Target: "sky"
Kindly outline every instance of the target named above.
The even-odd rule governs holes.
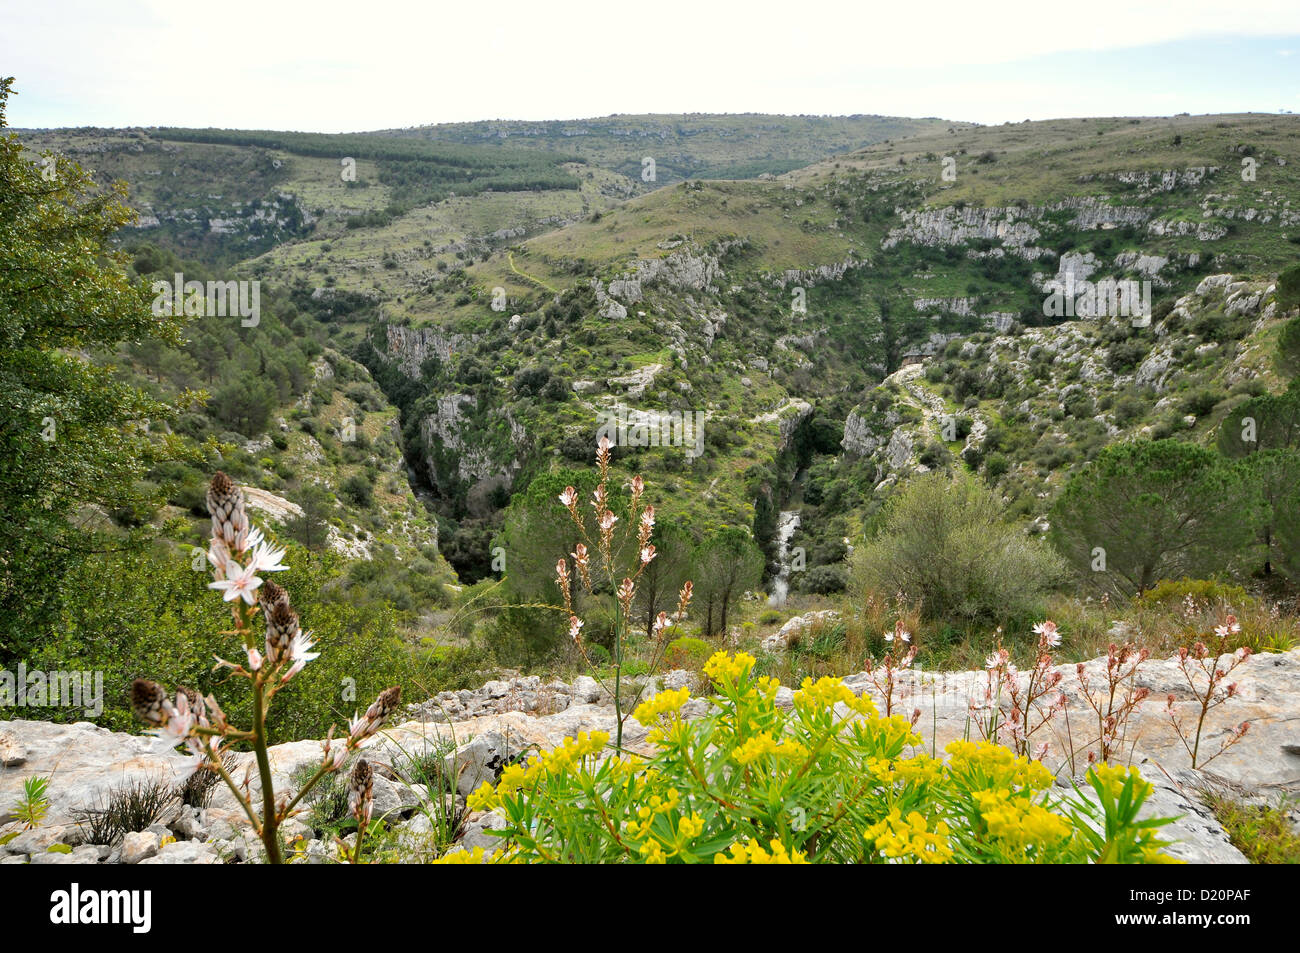
[[[1300,111],[1300,2],[1292,0],[1134,2],[1099,0],[1069,6],[1037,0],[922,0],[882,3],[878,0],[567,0],[563,3],[363,0],[223,0],[0,0],[0,74],[17,77],[8,115],[12,127],[177,125],[341,132],[490,119],[571,119],[622,113],[690,112],[929,116],[986,123],[1081,116]]]

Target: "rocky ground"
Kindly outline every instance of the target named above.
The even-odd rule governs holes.
[[[74,810],[98,803],[115,786],[150,777],[179,784],[189,774],[189,762],[156,738],[109,731],[86,722],[68,724],[16,720],[0,723],[0,805],[13,806],[29,776],[51,776],[46,822],[0,846],[0,863],[218,863],[256,861],[261,853],[228,791],[218,786],[207,808],[175,807],[146,830],[132,832],[113,845],[92,844],[74,818]],[[1171,852],[1194,863],[1245,863],[1199,796],[1211,788],[1252,803],[1274,803],[1300,792],[1300,650],[1252,657],[1240,670],[1239,695],[1209,714],[1201,751],[1213,753],[1236,724],[1250,722],[1245,738],[1196,772],[1166,713],[1166,697],[1173,693],[1175,712],[1193,716],[1196,706],[1174,660],[1150,659],[1140,667],[1136,683],[1152,693],[1129,721],[1121,747],[1157,787],[1147,812],[1183,816],[1165,831],[1178,842]],[[411,755],[442,757],[447,776],[455,778],[456,794],[444,793],[442,806],[461,819],[461,845],[494,847],[498,842],[484,831],[501,824],[494,815],[465,814],[464,797],[525,751],[550,748],[580,731],[614,730],[613,700],[596,681],[583,675],[571,683],[516,676],[489,682],[475,691],[447,692],[408,710],[406,719],[367,743],[366,756],[376,766],[374,814],[398,826],[401,856],[416,862],[434,853],[429,807],[438,796],[406,776]],[[930,673],[918,670],[902,674],[894,700],[896,711],[922,710],[917,727],[935,751],[972,731],[967,700],[983,698],[984,672]],[[1059,771],[1061,786],[1086,769],[1089,711],[1080,693],[1075,665],[1060,666],[1070,717],[1053,720],[1051,753],[1043,760]],[[322,742],[302,741],[275,746],[270,753],[278,791],[286,789],[295,770],[320,762]],[[286,826],[290,839],[303,836],[308,861],[327,862],[335,851],[296,818]],[[691,673],[675,670],[646,685],[647,692],[695,683]],[[867,673],[847,676],[847,686],[884,702]],[[633,750],[643,747],[646,729],[630,720],[623,738]],[[687,716],[704,714],[710,703],[701,697],[688,703]],[[1095,659],[1084,666],[1096,683],[1105,661]],[[793,689],[781,688],[777,703],[790,705]],[[1300,810],[1292,809],[1292,820],[1300,826]]]

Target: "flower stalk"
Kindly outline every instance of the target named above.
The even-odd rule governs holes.
[[[269,864],[285,863],[279,836],[280,825],[298,812],[295,808],[324,776],[341,769],[347,757],[378,731],[400,701],[401,687],[385,689],[362,717],[354,717],[345,743],[335,744],[332,729],[324,747],[321,765],[291,798],[277,800],[268,748],[267,718],[274,695],[320,653],[314,651],[310,633],[304,633],[286,591],[274,582],[264,581],[258,573],[285,571],[283,548],[275,548],[248,519],[243,491],[222,472],[215,474],[206,496],[213,528],[208,553],[214,578],[208,587],[222,592],[224,601],[230,602],[234,627],[229,633],[239,638],[246,661],[232,662],[217,657],[214,670],[227,669],[236,677],[247,679],[252,695],[252,728],[246,731],[230,725],[216,699],[181,686],[173,699],[160,684],[139,678],[132,685],[133,711],[153,732],[187,749],[200,766],[215,771],[225,782],[263,844]],[[251,743],[260,787],[261,813],[254,806],[248,770],[241,784],[228,773],[222,759],[230,743]],[[258,647],[255,626],[259,613],[265,626],[263,648]],[[354,862],[360,857],[361,825]]]
[[[631,494],[624,521],[611,510],[609,488],[611,443],[608,437],[601,437],[597,451],[599,480],[591,500],[596,532],[593,539],[578,505],[578,492],[570,485],[559,496],[559,501],[566,509],[580,536],[571,553],[574,569],[570,571],[567,558],[558,559],[556,567],[556,579],[570,623],[570,637],[598,682],[605,687],[598,670],[587,654],[581,631],[585,624],[575,608],[573,586],[575,578],[589,596],[594,596],[599,585],[607,585],[613,593],[614,642],[612,656],[614,672],[612,693],[616,711],[615,750],[621,753],[625,721],[639,701],[645,687],[640,688],[628,705],[624,705],[622,675],[627,629],[637,591],[636,581],[657,554],[651,540],[655,523],[654,507],[643,503],[645,485],[640,475],[634,476],[630,484]],[[687,581],[680,592],[676,611],[670,623],[668,614],[660,611],[649,635],[654,643],[651,671],[658,667],[666,647],[668,628],[684,618],[692,596],[692,583]],[[635,531],[635,558],[632,567],[620,567],[615,556],[631,539]],[[595,571],[603,578],[593,583],[592,550],[599,556]],[[623,536],[616,535],[616,528],[621,521],[624,525]]]

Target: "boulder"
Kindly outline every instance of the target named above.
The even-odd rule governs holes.
[[[161,846],[161,840],[156,832],[148,831],[126,833],[121,844],[121,862],[127,864],[136,864],[157,854]]]
[[[203,844],[192,841],[175,841],[163,847],[156,856],[140,861],[141,864],[219,864],[220,859],[214,846],[210,844]]]

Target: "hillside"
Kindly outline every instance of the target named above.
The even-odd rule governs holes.
[[[1186,117],[1169,120],[1082,120],[945,132],[869,148],[771,181],[683,183],[632,199],[607,213],[514,244],[467,268],[459,282],[402,298],[403,313],[370,335],[379,365],[420,383],[404,405],[408,442],[453,519],[480,518],[466,503],[477,485],[524,482],[541,467],[586,461],[602,410],[699,411],[707,415],[707,454],[691,463],[675,450],[628,448],[619,465],[658,475],[696,530],[721,522],[749,526],[768,544],[795,477],[805,470],[821,506],[817,546],[833,562],[843,550],[836,542],[880,501],[873,489],[887,473],[863,462],[864,400],[884,415],[870,440],[892,440],[889,401],[874,389],[906,363],[928,362],[919,386],[944,385],[951,411],[976,411],[969,384],[956,379],[961,357],[992,374],[977,348],[1079,350],[1075,335],[1100,335],[1115,354],[1100,386],[1068,389],[1070,368],[1027,381],[1014,354],[1003,372],[1035,436],[1010,439],[1009,475],[992,474],[1024,517],[1041,515],[1037,483],[1122,434],[1172,426],[1173,411],[1208,386],[1249,390],[1279,386],[1265,367],[1237,360],[1271,334],[1268,279],[1296,257],[1298,168],[1290,117]],[[1093,327],[1044,315],[1047,280],[1149,280],[1152,308],[1160,318],[1213,273],[1255,280],[1247,302],[1189,299],[1180,342],[1160,341],[1168,321],[1146,328]],[[1054,428],[1040,447],[1043,407],[1061,405],[1059,390],[1097,402],[1121,401],[1121,419],[1069,421],[1069,437]],[[1157,381],[1156,364],[1200,347],[1195,373]],[[901,456],[930,467],[962,450],[961,444]],[[1217,417],[1203,396],[1195,402],[1203,434]],[[492,311],[493,287],[506,290],[506,310]],[[942,181],[944,154],[954,158],[955,182]],[[1255,165],[1254,181],[1242,180],[1243,160]]]
[[[55,131],[29,135],[29,147],[57,147],[92,160],[100,178],[126,177],[144,214],[136,235],[281,288],[334,354],[359,362],[383,393],[371,407],[400,417],[400,453],[439,514],[441,546],[469,582],[488,574],[489,552],[510,496],[550,469],[587,465],[602,419],[645,424],[641,434],[699,419],[702,454],[676,446],[618,447],[616,468],[643,472],[695,535],[724,524],[747,528],[774,561],[778,511],[804,508],[797,544],[831,567],[901,476],[955,465],[980,472],[1006,495],[1011,513],[1040,525],[1063,474],[1110,442],[1134,434],[1186,434],[1204,442],[1235,401],[1282,386],[1264,357],[1277,331],[1269,279],[1294,259],[1300,232],[1294,117],[1238,115],[1068,120],[988,126],[868,117],[611,117],[579,123],[476,123],[340,137],[202,130]],[[1148,329],[1046,316],[1047,281],[1148,281],[1156,319]],[[706,181],[695,175],[756,162],[805,161],[839,148],[853,150],[774,177]],[[691,178],[648,191],[627,158],[663,145],[658,184],[679,173]],[[452,197],[448,178],[399,175],[441,164],[483,173]],[[330,152],[357,152],[357,181],[344,181]],[[529,189],[501,191],[520,170],[541,174]]]
[[[0,527],[0,699],[27,707],[0,732],[1,863],[488,862],[1267,862],[1295,857],[1294,814],[1275,794],[1290,787],[1300,565],[1300,184],[1294,118],[1249,115],[1057,121],[990,127],[928,121],[665,117],[336,136],[222,129],[54,130],[0,143],[0,231],[11,262],[0,274],[0,393],[7,403],[4,500],[19,517]],[[636,180],[619,148],[666,144],[671,182]],[[136,182],[135,212],[113,178]]]
[[[884,140],[914,135],[936,128],[962,128],[970,125],[933,119],[875,116],[787,116],[752,114],[728,115],[689,114],[685,115],[622,115],[562,121],[487,121],[430,125],[382,131],[387,135],[441,142],[532,149],[583,157],[589,163],[642,182],[644,157],[655,159],[655,181],[662,186],[689,178],[742,179],[787,172],[828,156],[849,152]]]

